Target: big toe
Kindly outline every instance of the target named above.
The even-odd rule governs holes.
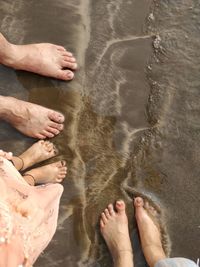
[[[123,200],[119,200],[117,201],[115,206],[118,213],[120,214],[124,214],[125,212],[125,204]]]
[[[65,116],[58,112],[50,112],[48,118],[49,116],[49,119],[55,122],[59,123],[63,123],[65,119],[64,117]]]
[[[136,208],[139,207],[143,207],[144,205],[144,200],[140,197],[136,197],[134,200],[134,205]]]
[[[68,81],[73,79],[74,77],[74,73],[72,71],[68,70],[59,70],[57,74],[57,78],[63,80]]]

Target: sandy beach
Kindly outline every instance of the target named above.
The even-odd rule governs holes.
[[[21,71],[16,71],[0,65],[0,94],[15,97],[61,111],[66,116],[64,132],[52,140],[60,151],[59,159],[66,159],[68,167],[68,174],[64,184],[65,189],[61,202],[57,232],[49,246],[36,263],[35,267],[83,267],[111,267],[111,259],[105,244],[99,232],[99,215],[109,203],[114,203],[116,199],[124,199],[127,205],[131,235],[134,242],[136,267],[146,267],[138,242],[132,198],[136,196],[142,196],[148,199],[161,211],[162,221],[166,227],[164,245],[172,257],[176,256],[190,258],[196,262],[199,257],[200,237],[199,185],[200,139],[200,107],[199,103],[200,89],[200,36],[200,7],[196,0],[185,1],[121,0],[82,1],[62,0],[54,1],[12,0],[6,1],[0,0],[0,23],[1,31],[12,43],[21,44],[48,42],[63,45],[77,57],[79,68],[73,81],[64,82]],[[35,141],[19,133],[8,124],[0,121],[0,148],[18,154]]]

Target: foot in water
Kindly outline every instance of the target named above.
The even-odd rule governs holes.
[[[40,184],[53,183],[61,183],[65,177],[67,173],[66,161],[59,161],[51,164],[50,164],[37,168],[31,170],[25,173],[23,177],[30,185]]]
[[[31,137],[40,139],[51,138],[57,135],[61,132],[63,128],[64,116],[60,113],[55,111],[38,105],[27,102],[11,97],[0,96],[0,118],[5,120],[10,123],[18,130],[24,134]]]
[[[125,203],[120,200],[116,202],[115,211],[112,204],[109,204],[107,209],[101,214],[100,225],[100,229],[108,247],[113,259],[114,265],[116,267],[133,267],[133,255],[131,243],[129,234],[128,225],[128,221],[127,216],[125,210]]]
[[[143,200],[141,197],[134,198],[135,214],[137,223],[139,231],[140,238],[143,252],[147,262],[150,267],[154,267],[156,263],[160,260],[165,259],[166,257],[165,253],[164,253],[161,241],[161,235],[160,230],[158,225],[157,227],[156,219],[157,213],[155,209],[151,206],[150,206],[148,202]]]
[[[55,147],[52,142],[42,140],[35,143],[28,149],[18,157],[13,156],[12,158],[12,162],[13,162],[16,168],[16,169],[21,171],[26,169],[38,163],[53,157],[56,155],[57,155],[57,151]]]
[[[42,75],[59,79],[64,80],[69,80],[73,79],[74,75],[73,71],[77,69],[77,65],[76,60],[71,53],[67,51],[64,47],[47,43],[34,44],[24,45],[15,45],[10,43],[6,40],[2,34],[0,34],[0,63],[15,69],[24,70],[36,73]]]

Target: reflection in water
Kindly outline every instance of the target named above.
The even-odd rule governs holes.
[[[110,257],[98,229],[99,215],[107,204],[121,198],[126,200],[131,231],[136,232],[136,226],[133,218],[132,197],[138,195],[149,198],[157,209],[161,201],[167,209],[167,214],[177,214],[167,219],[173,244],[173,255],[184,255],[193,258],[197,257],[198,240],[195,239],[196,231],[192,230],[187,234],[184,230],[188,225],[188,216],[192,225],[197,225],[197,219],[188,205],[191,195],[197,196],[193,207],[197,207],[198,194],[195,185],[197,161],[192,151],[198,156],[196,143],[198,137],[189,133],[199,127],[196,118],[198,111],[198,106],[196,102],[197,90],[193,81],[197,79],[198,61],[191,49],[192,45],[198,46],[195,38],[188,41],[190,29],[181,28],[176,30],[177,19],[184,22],[186,12],[193,5],[194,17],[199,10],[194,1],[181,1],[174,3],[167,1],[160,2],[143,0],[137,1],[108,0],[96,1],[50,1],[45,0],[40,3],[33,1],[18,0],[5,2],[1,1],[2,6],[1,21],[1,30],[12,42],[23,43],[46,41],[60,44],[73,51],[79,62],[80,68],[73,82],[62,82],[23,72],[18,72],[2,67],[0,93],[6,95],[11,95],[61,111],[66,117],[64,132],[53,140],[60,151],[60,158],[66,159],[68,164],[68,176],[64,184],[65,190],[61,203],[58,230],[48,249],[39,259],[35,266],[69,266],[111,266]],[[19,153],[33,141],[25,138],[7,125],[1,123],[0,143],[2,148]],[[192,250],[188,250],[188,242],[181,242],[183,231],[185,240],[192,240],[196,244]],[[155,51],[153,51],[152,41],[157,32],[161,32],[158,42],[154,43]],[[189,16],[186,23],[193,26]],[[190,86],[193,95],[189,94],[187,86]],[[178,14],[179,9],[182,13],[182,19]],[[168,244],[165,235],[163,242]],[[184,192],[187,184],[187,194]],[[194,159],[192,165],[190,157]],[[194,173],[191,177],[190,170]]]

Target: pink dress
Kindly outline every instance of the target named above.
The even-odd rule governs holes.
[[[42,251],[46,248],[53,236],[56,230],[60,198],[64,188],[59,184],[50,184],[39,186],[31,186],[27,184],[21,175],[14,167],[11,162],[0,156],[0,267],[31,267]]]

